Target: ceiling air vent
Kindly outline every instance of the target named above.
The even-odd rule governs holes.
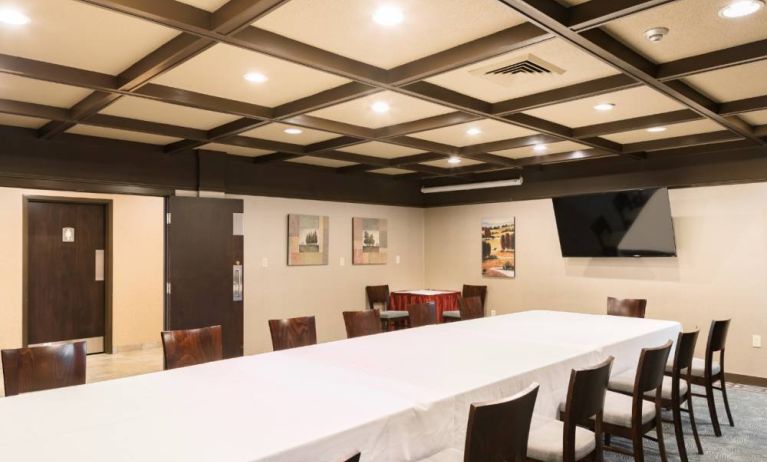
[[[495,83],[506,86],[510,86],[519,84],[531,79],[546,78],[550,76],[563,74],[566,71],[532,54],[518,56],[506,61],[493,63],[492,65],[486,66],[469,71],[472,75],[489,80]]]

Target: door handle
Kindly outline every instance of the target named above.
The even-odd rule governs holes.
[[[233,266],[233,301],[243,301],[243,266],[238,260]]]
[[[104,249],[96,249],[95,252],[95,281],[104,281]]]

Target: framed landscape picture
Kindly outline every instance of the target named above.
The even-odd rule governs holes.
[[[323,216],[289,214],[288,219],[288,266],[318,265],[328,265],[329,225],[329,217]]]
[[[482,275],[485,277],[504,278],[514,278],[516,266],[515,263],[515,218],[510,218],[506,219],[482,219]]]
[[[387,219],[365,218],[354,217],[353,220],[353,264],[358,265],[364,265],[387,264],[387,259],[388,238],[387,229]]]

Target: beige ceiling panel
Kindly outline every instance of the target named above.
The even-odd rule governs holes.
[[[323,158],[307,156],[289,160],[289,162],[318,166],[333,168],[338,168],[352,165],[356,165],[355,163],[331,159],[327,159]]]
[[[58,107],[61,108],[69,108],[91,93],[89,90],[20,77],[13,75],[0,73],[0,98]]]
[[[303,128],[279,123],[271,123],[242,133],[242,135],[254,138],[304,145],[320,142],[339,137],[338,134],[316,130]],[[285,129],[297,128],[303,131],[299,134],[293,134],[285,133]]]
[[[741,114],[740,117],[750,124],[755,126],[762,125],[767,125],[767,110],[760,110],[762,111],[757,111]]]
[[[608,23],[606,28],[609,33],[657,63],[662,63],[747,43],[767,38],[767,12],[764,8],[753,15],[736,19],[726,19],[719,16],[719,9],[733,1],[731,0],[678,0]],[[669,31],[665,38],[658,42],[651,42],[644,37],[644,31],[657,27],[667,27]]]
[[[347,80],[330,74],[254,52],[224,44],[218,44],[155,79],[155,83],[235,100],[272,107],[344,84]],[[250,73],[259,73],[267,77],[267,81],[260,83],[248,82],[243,76]]]
[[[452,71],[427,79],[431,83],[489,102],[497,102],[554,89],[616,74],[615,69],[559,39],[552,39],[505,55]],[[502,81],[488,80],[482,73],[478,75],[472,72],[478,70],[486,72],[490,67],[499,68],[530,59],[542,60],[539,64],[550,63],[546,66],[552,73],[527,73],[507,74]]]
[[[666,130],[661,132],[650,132],[644,129],[618,133],[603,136],[603,138],[622,144],[632,143],[690,135],[724,130],[724,128],[718,124],[707,119],[681,123],[669,125],[665,125]]]
[[[0,125],[3,125],[19,127],[36,129],[41,127],[49,121],[42,119],[34,118],[14,115],[8,114],[0,114]]]
[[[459,147],[527,136],[537,134],[534,131],[490,119],[483,119],[478,121],[467,123],[412,134],[408,136],[435,142]],[[472,135],[467,132],[472,129],[479,129],[480,133]]]
[[[123,96],[100,112],[104,114],[173,125],[204,130],[208,130],[240,118],[230,114],[225,114],[162,102],[137,97]]]
[[[181,2],[209,12],[213,12],[217,10],[226,3],[230,0],[176,0]]]
[[[66,131],[69,133],[96,137],[116,139],[135,142],[159,145],[164,145],[179,141],[179,138],[170,137],[158,135],[115,129],[94,126],[82,125],[77,125]]]
[[[612,93],[558,104],[527,111],[527,114],[571,127],[578,127],[609,122],[631,118],[684,109],[684,106],[672,99],[648,87],[639,87]],[[603,103],[610,103],[615,104],[614,109],[607,111],[597,111],[594,106]]]
[[[588,148],[588,146],[573,142],[567,141],[544,144],[546,151],[536,151],[533,146],[528,146],[492,152],[492,154],[515,159],[530,157],[540,155],[547,155],[586,149]]]
[[[407,147],[377,141],[373,141],[338,149],[340,151],[389,159],[423,153],[424,151]]]
[[[293,0],[256,22],[256,26],[329,51],[383,68],[391,68],[522,23],[524,19],[507,6],[496,0],[400,0],[391,4],[377,0]],[[390,5],[400,9],[404,20],[398,25],[382,26],[371,19],[380,6]]]
[[[200,149],[204,149],[224,152],[233,155],[248,157],[258,157],[264,155],[273,153],[273,151],[244,147],[243,147],[217,143],[210,143],[200,147]]]
[[[482,162],[471,159],[466,158],[462,158],[460,164],[450,164],[447,158],[438,160],[427,162],[422,163],[422,165],[432,166],[436,167],[445,168],[453,168],[464,167],[474,165],[482,164]]]
[[[379,128],[448,113],[455,111],[453,109],[390,91],[384,91],[332,106],[310,113],[310,115],[349,124],[371,128]],[[390,107],[387,112],[381,113],[374,111],[371,107],[377,103],[386,103]]]
[[[389,175],[399,175],[413,173],[412,171],[403,169],[395,168],[381,168],[383,169],[378,169],[370,171],[370,173],[373,173]]]
[[[722,69],[688,77],[684,80],[718,102],[726,102],[758,96],[767,95],[767,60]],[[767,22],[764,23],[765,29],[767,29]]]
[[[30,22],[24,26],[0,27],[0,53],[22,57],[116,75],[178,34],[175,30],[144,21],[128,15],[116,13],[78,1],[64,0],[24,0],[9,3],[18,5],[18,9],[30,18]],[[2,2],[1,6],[9,6],[7,2]]]

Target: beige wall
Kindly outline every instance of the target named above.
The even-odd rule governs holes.
[[[423,209],[329,202],[244,196],[246,228],[245,233],[245,354],[271,351],[271,341],[267,324],[267,319],[307,315],[316,315],[319,342],[341,339],[346,337],[341,311],[363,309],[365,305],[364,286],[388,283],[392,289],[422,287],[424,275]],[[329,264],[325,266],[286,266],[287,233],[287,217],[289,213],[326,215],[330,218]],[[351,265],[352,218],[356,217],[388,218],[389,261],[387,265]],[[268,266],[262,267],[262,258],[267,258]],[[401,262],[396,264],[395,259],[398,254]],[[343,266],[339,265],[342,257],[345,261]]]
[[[114,318],[113,338],[116,349],[158,343],[163,319],[163,199],[155,197],[72,193],[0,188],[0,295],[0,348],[20,347],[22,339],[22,249],[23,195],[32,195],[100,198],[113,200],[113,314]]]
[[[426,285],[433,287],[458,287],[463,281],[488,284],[488,308],[503,313],[532,309],[553,309],[600,313],[604,311],[606,296],[648,299],[648,317],[678,320],[687,328],[701,327],[698,354],[703,354],[710,319],[733,317],[727,347],[727,371],[767,378],[767,350],[751,348],[752,334],[761,334],[767,341],[767,183],[671,190],[670,194],[679,258],[607,259],[561,258],[551,200],[541,200],[427,209],[426,214]],[[481,218],[517,217],[517,277],[513,280],[483,279],[480,275],[481,248],[479,240]]]

